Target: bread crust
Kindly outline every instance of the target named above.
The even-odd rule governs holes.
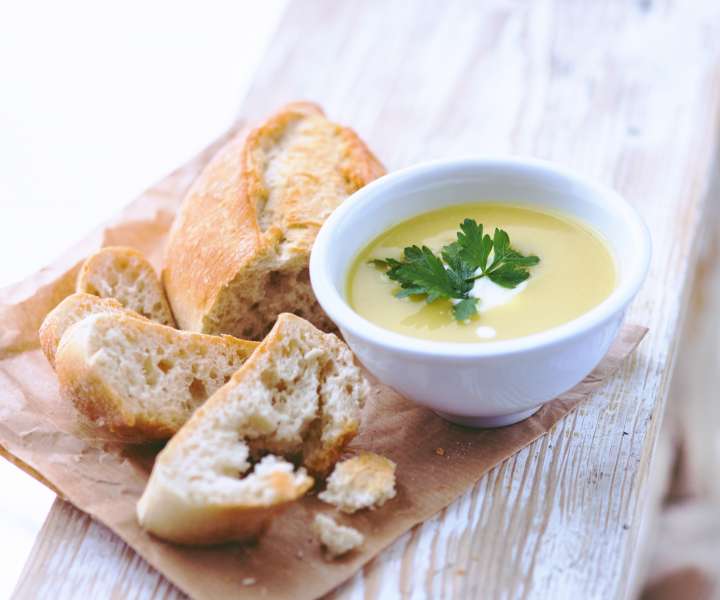
[[[137,514],[140,525],[160,538],[182,545],[212,545],[234,541],[241,542],[254,540],[263,534],[273,519],[293,502],[304,495],[314,482],[310,477],[301,478],[300,483],[295,483],[290,474],[278,473],[269,482],[276,495],[276,501],[264,504],[240,504],[236,503],[194,504],[165,478],[161,467],[154,468],[147,486],[137,506]],[[157,460],[169,454],[164,451]]]
[[[269,331],[279,312],[292,312],[306,318],[325,331],[333,327],[320,308],[311,292],[307,269],[309,253],[318,230],[331,211],[350,194],[384,173],[384,168],[353,131],[328,121],[319,107],[311,103],[297,102],[288,105],[250,133],[237,135],[221,149],[192,186],[174,223],[166,248],[163,281],[175,317],[183,329],[208,333],[225,333],[251,339],[261,339]]]
[[[61,339],[66,330],[76,323],[93,314],[106,313],[122,314],[142,319],[146,318],[124,307],[117,300],[110,298],[101,298],[97,296],[84,293],[75,293],[67,297],[48,313],[40,327],[38,334],[41,348],[48,361],[54,368],[56,352]]]

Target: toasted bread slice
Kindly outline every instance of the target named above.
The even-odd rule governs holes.
[[[312,526],[313,531],[331,558],[337,558],[349,552],[362,544],[364,540],[364,536],[354,528],[337,524],[335,520],[330,516],[319,512],[315,517]]]
[[[107,313],[116,314],[123,314],[141,319],[145,318],[122,306],[117,300],[110,298],[100,298],[96,296],[83,293],[76,293],[70,295],[61,302],[46,316],[39,330],[39,337],[42,350],[50,364],[54,367],[55,363],[55,355],[61,339],[66,330],[76,323],[93,314]]]
[[[375,508],[381,506],[388,500],[395,496],[395,472],[396,466],[394,462],[386,458],[371,452],[363,452],[358,455],[337,464],[327,482],[326,490],[319,494],[319,498],[323,501],[334,505],[342,511],[347,513],[351,513],[364,508]]]
[[[212,543],[241,538],[257,531],[244,516],[249,501],[238,475],[248,471],[251,453],[269,452],[299,458],[310,470],[322,472],[331,466],[345,442],[356,433],[360,410],[368,385],[347,347],[333,335],[320,332],[308,322],[289,314],[282,314],[272,331],[238,372],[198,410],[158,456],[147,487],[138,506],[138,516],[142,526],[163,538],[186,543]],[[277,487],[286,489],[282,503],[300,495],[312,484],[302,470],[293,474],[283,465],[284,473],[267,492],[268,507],[277,505]],[[256,517],[264,524],[268,510]],[[266,457],[258,464],[265,465]]]
[[[230,336],[212,336],[182,331],[148,320],[121,314],[96,314],[86,318],[69,328],[62,337],[55,358],[55,366],[62,394],[70,398],[78,410],[92,421],[129,440],[144,441],[169,438],[184,424],[196,408],[231,378],[256,347],[257,343],[237,339]]]
[[[118,247],[104,247],[86,259],[78,275],[76,291],[106,298],[114,298],[124,306],[150,319],[172,327],[176,325],[161,283],[152,266],[142,254],[134,248],[117,246]]]
[[[238,135],[222,148],[192,186],[174,223],[166,249],[163,280],[175,317],[183,329],[208,333],[225,333],[249,339],[263,339],[281,312],[291,312],[308,319],[321,329],[330,331],[335,327],[319,306],[311,290],[308,272],[309,253],[319,228],[335,208],[352,193],[384,173],[383,167],[353,131],[327,120],[320,108],[313,104],[300,102],[288,105],[247,135]]]

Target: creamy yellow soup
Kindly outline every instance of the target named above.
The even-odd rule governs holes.
[[[609,250],[597,234],[574,218],[524,207],[489,203],[474,203],[447,207],[426,213],[396,225],[372,241],[356,258],[348,274],[346,294],[350,304],[361,316],[380,326],[405,335],[432,340],[456,342],[487,342],[515,338],[543,331],[575,319],[604,300],[616,286],[616,268]],[[484,309],[482,295],[477,305],[479,314],[466,322],[458,322],[453,318],[451,301],[442,298],[428,305],[423,297],[395,298],[399,285],[388,278],[381,269],[369,263],[370,259],[400,258],[405,247],[412,245],[426,245],[437,253],[444,246],[456,240],[459,224],[466,218],[476,219],[491,236],[496,226],[508,232],[513,248],[526,255],[534,254],[540,258],[539,264],[529,268],[530,278],[504,303]]]

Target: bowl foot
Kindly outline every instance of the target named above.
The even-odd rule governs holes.
[[[451,414],[438,411],[433,411],[439,416],[452,423],[467,427],[478,428],[494,428],[508,426],[519,422],[531,416],[539,410],[542,406],[538,406],[527,410],[506,415],[487,417],[478,417],[458,415]]]

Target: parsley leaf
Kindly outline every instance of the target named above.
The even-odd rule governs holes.
[[[473,286],[472,280],[475,270],[469,263],[464,260],[456,250],[450,246],[445,246],[441,252],[441,255],[447,266],[446,272],[458,294],[460,294],[452,297],[459,298],[465,298]]]
[[[478,223],[472,219],[465,219],[460,226],[461,231],[457,235],[457,243],[460,247],[460,256],[475,270],[479,268],[485,271],[490,253],[493,248],[493,241],[488,234],[483,234],[483,225]]]
[[[403,250],[403,260],[391,259],[372,259],[369,263],[386,271],[389,278],[400,284],[400,289],[395,295],[399,298],[415,295],[425,295],[426,303],[432,303],[439,299],[458,300],[453,306],[453,316],[458,321],[465,321],[477,315],[478,299],[470,296],[474,280],[486,276],[495,283],[507,288],[514,288],[529,277],[528,268],[539,263],[538,256],[525,256],[511,247],[508,234],[503,230],[496,228],[492,237],[484,232],[483,226],[472,219],[465,219],[460,225],[456,241],[442,248],[438,258],[429,247],[408,246]],[[491,254],[493,259],[488,266]]]
[[[469,319],[477,314],[477,306],[478,298],[466,298],[454,305],[452,310],[454,318],[458,321],[464,321]]]
[[[388,260],[390,267],[387,273],[389,278],[400,283],[402,289],[398,292],[397,297],[403,297],[416,294],[427,294],[426,302],[431,303],[440,298],[450,298],[459,297],[458,279],[449,276],[442,261],[427,247],[410,246],[404,249],[404,262]],[[466,284],[463,279],[462,284]]]
[[[511,247],[509,237],[505,231],[496,228],[493,238],[493,248],[494,254],[493,261],[489,268],[483,270],[483,275],[487,275],[493,282],[507,288],[513,288],[530,277],[527,267],[539,264],[539,258],[533,255],[524,256]]]

